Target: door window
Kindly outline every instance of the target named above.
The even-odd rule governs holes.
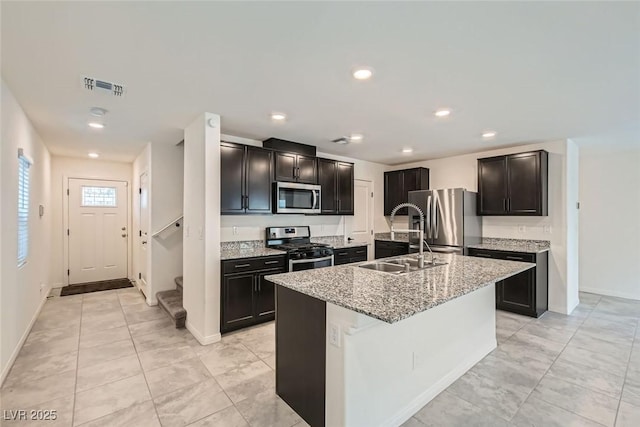
[[[82,190],[81,207],[117,207],[117,188],[115,187],[82,186]]]

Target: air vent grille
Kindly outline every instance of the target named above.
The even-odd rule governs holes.
[[[84,76],[82,79],[83,86],[86,90],[98,92],[107,93],[117,97],[122,97],[125,92],[125,85],[119,84]]]

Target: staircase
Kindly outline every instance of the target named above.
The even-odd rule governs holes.
[[[187,312],[183,307],[183,277],[180,276],[175,278],[176,289],[166,291],[158,292],[156,296],[158,303],[169,315],[175,322],[176,328],[181,328],[185,327],[185,324]]]

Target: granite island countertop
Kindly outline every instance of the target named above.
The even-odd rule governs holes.
[[[330,267],[266,276],[267,280],[309,296],[364,314],[388,323],[394,323],[452,300],[498,281],[534,267],[532,263],[519,262],[447,254],[437,256],[449,264],[399,275],[364,269],[357,266],[364,263]]]
[[[512,252],[531,253],[540,253],[550,250],[550,242],[542,240],[528,240],[518,239],[496,238],[483,238],[481,243],[468,245],[467,248],[481,249]]]

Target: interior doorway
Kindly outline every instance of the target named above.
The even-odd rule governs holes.
[[[68,211],[68,226],[67,230],[68,250],[68,285],[128,278],[128,250],[129,232],[127,227],[128,221],[128,182],[120,181],[69,178],[67,187]]]

